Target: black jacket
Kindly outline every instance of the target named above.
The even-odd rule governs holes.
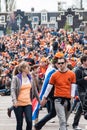
[[[85,76],[87,76],[87,70],[85,68],[81,67],[77,67],[76,71],[75,69],[76,78],[76,82],[78,85],[78,92],[86,92],[87,88],[87,81],[85,80],[84,79]]]

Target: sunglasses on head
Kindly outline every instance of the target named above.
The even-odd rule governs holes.
[[[64,62],[58,62],[59,65],[62,64],[66,63]]]

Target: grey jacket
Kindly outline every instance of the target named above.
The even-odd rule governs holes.
[[[18,96],[20,91],[20,89],[22,82],[22,78],[21,74],[19,74],[17,75],[12,78],[11,87],[11,94],[13,103],[14,105],[17,101]],[[31,98],[31,100],[34,94],[39,102],[40,102],[40,100],[38,94],[36,85],[35,81],[35,77],[31,76],[30,79],[31,77],[30,81],[31,79],[31,85],[32,87],[31,92],[31,96],[30,94]]]

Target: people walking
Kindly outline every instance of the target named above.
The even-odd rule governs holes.
[[[83,112],[83,108],[81,107],[83,107],[83,103],[85,98],[84,99],[87,89],[87,55],[83,55],[80,60],[82,65],[80,66],[82,67],[77,67],[76,71],[75,69],[76,77],[76,83],[78,86],[78,93],[80,101],[80,104],[75,115],[74,120],[72,126],[74,127],[72,128],[76,130],[80,130],[82,129],[78,126],[79,124],[80,119]]]
[[[54,99],[53,92],[54,94],[54,89],[52,89],[46,101],[46,105],[48,101],[50,104],[49,103],[50,109],[48,110],[48,114],[46,115],[39,121],[34,125],[35,130],[40,130],[47,122],[48,121],[55,117],[56,115],[56,113],[54,103]],[[48,67],[48,68],[45,74],[45,79],[44,79],[42,87],[45,87],[46,88],[49,82],[51,76],[57,69],[57,65],[56,67],[57,62],[57,58],[53,58],[52,64],[49,66]]]
[[[52,88],[54,87],[54,101],[57,117],[58,115],[59,119],[60,130],[67,130],[67,121],[70,111],[71,105],[70,101],[72,97],[71,96],[71,89],[72,87],[75,88],[75,84],[76,80],[75,73],[67,68],[67,62],[65,58],[64,57],[58,58],[58,63],[56,64],[58,64],[57,68],[58,66],[58,71],[57,71],[54,73],[53,73],[51,77],[48,85],[42,100],[41,104],[43,107],[46,101],[47,97],[49,94]],[[73,89],[73,93],[74,95],[74,91]]]
[[[16,118],[17,123],[16,130],[24,130],[22,129],[23,121],[23,113],[24,115],[26,120],[27,126],[26,125],[26,130],[32,130],[32,105],[31,98],[32,100],[31,93],[31,89],[33,93],[34,92],[34,88],[33,90],[34,87],[31,87],[35,85],[34,80],[30,74],[30,69],[28,63],[24,61],[22,61],[19,65],[19,71],[20,73],[13,77],[11,85],[11,92],[12,98],[14,109],[14,111]],[[40,101],[38,97],[39,103]]]

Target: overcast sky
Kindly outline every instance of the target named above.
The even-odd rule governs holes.
[[[57,11],[58,9],[58,5],[57,7],[58,0],[17,0],[17,5],[16,3],[17,9],[20,9],[24,11],[31,11],[31,8],[34,7],[35,11],[41,11],[42,9],[46,9],[48,11]],[[63,6],[70,7],[72,5],[72,1],[74,0],[59,0],[65,3],[67,4],[65,5],[64,3]]]
[[[17,4],[16,2],[17,9],[21,9],[23,11],[31,11],[31,8],[34,7],[35,11],[41,11],[42,9],[46,9],[48,11],[58,11],[58,4],[57,6],[58,1],[61,1],[63,4],[63,8],[67,8],[65,9],[72,7],[70,6],[75,5],[79,7],[80,6],[79,2],[80,4],[80,0],[16,0]],[[83,4],[85,8],[86,7],[87,9],[87,0],[83,0]]]

